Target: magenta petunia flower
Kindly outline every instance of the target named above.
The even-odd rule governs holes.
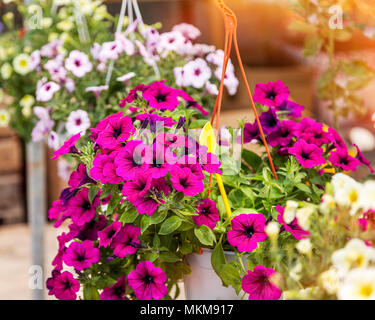
[[[66,265],[74,267],[76,270],[80,271],[89,268],[93,263],[97,263],[100,259],[100,253],[99,249],[94,247],[93,242],[89,240],[86,240],[82,242],[72,242],[66,250],[63,258]]]
[[[284,85],[282,81],[279,80],[275,82],[261,83],[257,84],[254,91],[254,101],[260,103],[258,104],[265,105],[271,107],[275,107],[280,105],[289,98],[290,93],[288,87]]]
[[[154,143],[152,147],[152,156],[151,160],[152,161],[148,160],[149,164],[149,168],[146,173],[155,179],[160,178],[166,176],[174,164],[175,165],[177,162],[177,157],[172,151],[160,144]]]
[[[70,215],[73,222],[79,226],[81,226],[90,221],[94,218],[95,214],[96,207],[98,207],[100,203],[100,199],[98,195],[93,199],[92,204],[89,199],[89,189],[83,187],[80,192],[79,192],[73,197],[69,201],[69,205],[67,211]]]
[[[323,130],[322,128],[322,124],[318,123],[316,123],[308,127],[305,127],[300,133],[299,138],[305,140],[308,144],[313,144],[319,147],[325,144],[329,144],[332,140],[331,139],[331,135]]]
[[[294,146],[288,149],[290,155],[294,155],[297,159],[300,165],[306,168],[312,168],[319,165],[325,164],[327,162],[323,156],[323,150],[319,147],[313,144],[309,144],[303,140],[298,140],[294,145]]]
[[[83,241],[86,240],[96,241],[98,238],[98,232],[104,228],[105,228],[107,224],[107,220],[105,216],[103,215],[99,215],[93,219],[89,222],[83,225],[84,226],[79,226],[73,223],[69,225],[70,233],[73,237]]]
[[[150,186],[145,185],[143,190],[146,189],[148,190],[143,195],[143,192],[139,193],[138,196],[134,192],[132,196],[129,195],[127,199],[135,206],[139,214],[146,214],[150,216],[154,213],[158,206],[162,203],[164,203],[163,197],[168,195],[170,193],[170,189],[166,182],[164,178],[160,178],[158,179],[152,179]],[[128,188],[129,181],[124,185],[128,186],[123,188]],[[128,193],[129,191],[127,190],[122,192]],[[141,184],[138,188],[142,188]]]
[[[189,168],[184,168],[174,167],[171,171],[171,181],[172,185],[175,190],[183,192],[186,196],[194,196],[204,191],[204,187],[203,181],[196,176],[192,172]]]
[[[76,171],[73,171],[69,179],[68,185],[73,189],[79,188],[81,186],[85,184],[90,183],[96,184],[96,182],[87,175],[86,165],[80,163]]]
[[[301,105],[290,100],[284,100],[281,104],[276,106],[276,111],[281,112],[283,115],[288,117],[289,118],[299,118],[302,116],[302,112],[304,109],[305,108]]]
[[[52,262],[52,266],[54,266],[54,269],[58,271],[62,271],[63,269],[63,259],[66,249],[66,243],[70,242],[73,238],[73,235],[70,233],[66,234],[64,231],[61,235],[57,236],[58,244],[58,252],[54,258]]]
[[[257,140],[258,139],[260,134],[258,125],[255,121],[253,124],[249,123],[245,123],[243,133],[243,143],[245,144],[250,143]]]
[[[214,229],[215,228],[218,221],[220,220],[218,211],[216,207],[216,203],[208,198],[199,201],[199,203],[197,207],[197,211],[195,211],[199,214],[197,216],[193,216],[193,219],[196,225],[200,226],[201,225],[205,225],[209,227],[210,229]]]
[[[179,104],[178,98],[180,91],[177,89],[171,88],[166,86],[163,81],[159,81],[151,84],[142,94],[143,98],[149,103],[150,107],[157,109],[166,110],[174,110]]]
[[[80,139],[81,135],[81,133],[77,133],[64,142],[63,146],[54,152],[54,153],[51,159],[56,159],[60,157],[62,155],[72,153],[78,153],[78,151],[76,147],[75,146],[76,142]]]
[[[125,293],[126,295],[126,275],[119,277],[117,281],[114,285],[113,285],[104,289],[103,291],[100,295],[101,300],[126,300]]]
[[[211,173],[215,173],[222,174],[222,171],[220,170],[221,162],[220,162],[215,154],[207,152],[207,147],[199,145],[199,150],[198,157],[199,163],[206,172]]]
[[[210,113],[207,111],[199,104],[189,95],[183,90],[180,90],[180,96],[185,100],[186,104],[186,108],[193,108],[198,110],[202,115],[206,116]]]
[[[66,271],[57,276],[53,281],[53,293],[56,297],[57,299],[62,300],[76,300],[77,294],[78,290],[79,292],[80,286],[79,281],[73,277],[73,276],[70,272]]]
[[[120,150],[115,160],[116,167],[117,167],[116,171],[117,175],[121,177],[125,180],[130,180],[140,174],[144,172],[149,168],[149,164],[151,160],[151,152],[149,147],[143,144],[142,140],[131,140]]]
[[[128,116],[120,117],[113,118],[109,120],[107,125],[104,130],[99,133],[96,142],[103,148],[114,149],[127,140],[134,132],[134,128],[132,123],[132,119]]]
[[[181,168],[185,168],[185,167],[190,169],[193,175],[194,174],[199,180],[203,180],[205,177],[205,176],[203,172],[201,164],[198,163],[197,158],[193,156],[189,156],[185,155],[178,160],[178,163]]]
[[[371,163],[363,154],[360,150],[358,146],[355,143],[354,146],[357,150],[357,152],[356,159],[360,161],[360,162],[368,167],[371,173],[375,173],[375,170],[372,168]]]
[[[265,217],[261,214],[240,214],[232,219],[231,223],[232,229],[227,233],[228,241],[232,246],[237,248],[239,252],[250,252],[256,249],[258,242],[262,242],[266,240],[267,236],[264,230],[266,221]]]
[[[142,121],[140,122],[145,122],[143,121],[148,120],[148,123],[157,123],[159,122],[163,124],[161,126],[169,127],[173,127],[176,123],[177,122],[174,122],[172,118],[168,117],[163,117],[156,114],[143,113],[141,114],[137,114],[135,117],[136,119]]]
[[[140,246],[140,241],[138,237],[141,233],[141,228],[127,224],[121,228],[121,229],[114,238],[112,242],[110,247],[115,250],[112,252],[118,257],[123,258],[127,256],[127,255],[131,255],[137,252],[137,251]]]
[[[291,223],[287,224],[284,220],[284,215],[285,207],[283,207],[279,205],[276,206],[276,211],[279,212],[277,219],[278,223],[280,223],[282,226],[281,232],[282,231],[284,230],[291,233],[295,238],[300,240],[301,239],[307,238],[310,234],[311,233],[303,229],[302,228],[298,223],[298,221],[296,217],[294,219]]]
[[[280,122],[278,130],[275,131],[268,135],[267,140],[270,146],[274,147],[279,146],[279,145],[283,147],[288,146],[296,135],[296,123],[293,121],[286,120]]]
[[[97,154],[93,162],[93,166],[90,172],[92,178],[101,182],[102,183],[106,183],[117,184],[123,182],[123,179],[117,175],[116,171],[117,167],[114,162],[117,157],[118,152],[115,151],[110,154]]]
[[[95,128],[91,128],[90,130],[92,133],[90,136],[91,139],[96,142],[97,139],[99,135],[107,126],[110,120],[115,119],[121,118],[123,116],[123,112],[119,112],[114,114],[113,114],[99,121],[96,127]]]
[[[112,223],[106,227],[102,230],[98,232],[99,242],[99,247],[108,247],[112,242],[114,238],[119,232],[122,226],[121,222],[116,221]]]
[[[166,275],[161,268],[154,266],[152,262],[148,261],[141,261],[137,266],[135,270],[131,271],[128,277],[128,282],[129,286],[133,289],[137,299],[142,300],[159,300],[163,298],[168,292],[168,288],[165,284],[167,278]]]
[[[331,152],[331,154],[329,158],[329,161],[335,166],[341,168],[346,171],[356,171],[357,166],[361,166],[361,162],[357,159],[349,155],[347,149],[336,149],[335,151]]]
[[[347,149],[346,143],[345,142],[342,138],[334,128],[330,128],[329,127],[328,132],[331,136],[331,142],[333,142],[334,146],[337,148],[343,149]]]
[[[253,271],[248,271],[247,275],[244,276],[242,280],[242,287],[243,291],[249,294],[249,300],[277,300],[281,297],[281,292],[280,288],[275,285],[272,280],[272,276],[276,274],[275,270],[271,268],[266,268],[262,265],[257,265]]]
[[[119,106],[123,108],[124,107],[125,107],[127,103],[131,103],[136,99],[138,98],[138,93],[139,91],[142,92],[149,88],[150,87],[143,84],[141,84],[136,87],[130,90],[129,94],[125,98],[120,101]]]
[[[147,174],[146,175],[143,171],[141,174],[141,172],[129,181],[126,182],[123,187],[123,195],[125,195],[130,202],[140,197],[143,197],[147,192],[150,189],[151,185],[152,177]]]
[[[259,118],[262,128],[265,134],[269,134],[272,132],[278,130],[279,120],[276,113],[274,109],[270,108],[269,107],[268,111],[264,112],[263,111],[259,117]]]

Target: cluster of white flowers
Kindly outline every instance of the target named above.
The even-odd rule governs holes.
[[[363,184],[358,182],[346,174],[338,173],[332,177],[333,192],[333,196],[327,195],[324,196],[321,206],[322,211],[324,212],[330,209],[334,209],[336,205],[349,209],[349,214],[354,215],[359,212],[364,212],[375,208],[375,181],[370,180],[363,183]]]

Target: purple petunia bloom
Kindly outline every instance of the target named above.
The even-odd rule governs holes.
[[[280,105],[289,98],[290,93],[288,87],[284,85],[282,81],[279,80],[275,82],[262,83],[258,83],[255,88],[254,95],[254,101],[260,103],[258,104],[265,105],[271,107],[279,106]]]
[[[206,172],[211,173],[215,173],[222,174],[222,172],[220,169],[221,163],[216,155],[207,151],[207,147],[205,146],[199,145],[198,157],[198,161],[199,163]]]
[[[180,96],[185,100],[186,104],[186,108],[192,108],[196,109],[201,112],[202,115],[207,116],[209,115],[209,112],[207,111],[190,96],[183,90],[180,90]]]
[[[91,128],[90,130],[92,133],[90,136],[91,139],[96,142],[100,133],[106,128],[110,120],[118,119],[122,117],[123,116],[123,112],[120,112],[113,114],[99,121],[96,127],[95,128]]]
[[[171,183],[175,190],[180,191],[184,193],[184,195],[190,196],[194,196],[200,193],[204,190],[204,186],[203,181],[196,176],[192,172],[189,168],[182,168],[174,167],[171,171]]]
[[[96,142],[103,148],[114,149],[127,140],[131,135],[135,131],[132,123],[132,119],[128,116],[123,117],[115,118],[109,120],[107,125],[104,130],[99,133]]]
[[[113,250],[114,255],[118,257],[123,258],[127,256],[127,255],[131,255],[137,252],[137,251],[140,246],[140,241],[138,237],[141,233],[141,228],[127,224],[121,228],[121,229],[114,238],[110,246]]]
[[[139,214],[146,214],[150,217],[152,215],[160,204],[165,202],[163,199],[164,196],[168,196],[170,189],[166,182],[164,178],[157,179],[152,179],[149,187],[146,186],[144,189],[148,190],[144,193],[139,193],[138,196],[133,192],[133,196],[128,196],[128,200],[135,206]],[[129,185],[128,181],[125,185]],[[124,190],[128,187],[124,186]],[[128,192],[127,190],[122,192]]]
[[[368,167],[371,173],[374,173],[375,171],[372,167],[371,164],[371,163],[363,154],[360,150],[358,146],[355,143],[354,146],[357,150],[356,160],[357,158],[360,162]]]
[[[63,146],[54,152],[54,153],[51,159],[56,159],[60,157],[62,155],[70,153],[78,153],[78,151],[76,147],[75,146],[76,142],[80,139],[81,135],[81,133],[77,133],[79,134],[74,135],[64,142]]]
[[[100,259],[100,253],[99,249],[94,247],[93,242],[89,240],[86,240],[82,242],[72,242],[66,250],[63,258],[66,265],[74,267],[76,270],[80,271],[89,268],[93,263],[97,263]]]
[[[118,233],[122,227],[122,223],[117,221],[112,223],[100,231],[98,232],[99,242],[99,247],[108,247],[112,242],[114,238]]]
[[[136,87],[130,90],[130,91],[127,97],[126,97],[120,101],[119,106],[123,108],[124,107],[125,107],[127,103],[132,103],[136,98],[137,100],[138,96],[137,92],[139,91],[143,92],[149,88],[150,87],[143,84],[141,84]]]
[[[343,149],[347,149],[346,143],[345,142],[342,138],[334,128],[330,128],[329,127],[328,132],[331,136],[331,142],[333,142],[333,145],[337,148]]]
[[[126,275],[119,277],[117,281],[114,285],[113,285],[104,289],[102,293],[100,295],[101,300],[126,300]]]
[[[249,123],[245,123],[243,133],[243,144],[250,143],[257,140],[258,139],[260,134],[258,125],[255,121],[253,124]]]
[[[283,114],[283,115],[288,117],[289,118],[299,118],[302,116],[302,112],[304,109],[305,108],[301,105],[290,100],[286,100],[281,103],[281,104],[276,106],[276,111],[284,113]]]
[[[255,266],[253,271],[249,270],[247,274],[243,277],[242,282],[242,287],[243,291],[249,294],[249,300],[277,300],[281,297],[281,292],[280,288],[275,285],[272,281],[272,277],[276,274],[275,270],[271,268],[266,268],[262,265]]]
[[[73,171],[69,179],[68,185],[73,189],[79,188],[81,186],[85,184],[90,183],[96,184],[96,182],[87,175],[86,165],[80,163],[76,171]]]
[[[139,120],[142,122],[148,120],[148,123],[155,123],[159,122],[162,123],[162,126],[167,127],[172,127],[177,123],[175,122],[174,122],[172,118],[168,117],[163,117],[156,114],[143,113],[141,114],[137,114],[135,117],[135,119]]]
[[[261,115],[259,117],[260,122],[263,130],[265,134],[269,134],[272,132],[277,130],[279,124],[279,120],[274,109],[270,108],[269,107],[268,111],[261,113]]]
[[[278,223],[282,224],[282,229],[286,231],[291,233],[296,239],[300,240],[309,237],[311,233],[303,229],[302,228],[298,223],[297,217],[295,217],[291,223],[287,224],[284,220],[284,215],[285,207],[278,205],[276,207],[276,211],[279,213],[277,219]]]
[[[308,144],[313,144],[319,147],[325,144],[329,144],[331,141],[331,135],[323,130],[322,125],[321,123],[313,123],[313,125],[304,128],[300,133],[300,134],[299,138],[305,140]]]
[[[137,266],[135,270],[131,271],[128,277],[128,284],[134,291],[136,298],[140,300],[159,300],[165,296],[168,292],[168,288],[165,284],[167,278],[166,275],[161,268],[154,266],[152,262],[148,261],[141,261]]]
[[[361,166],[361,162],[357,159],[349,155],[347,149],[341,149],[339,148],[332,152],[329,158],[329,160],[334,166],[339,167],[346,171],[356,171],[357,166]]]
[[[199,203],[197,207],[197,211],[198,215],[192,217],[196,225],[200,226],[201,225],[205,225],[209,227],[210,229],[214,229],[215,228],[218,221],[220,220],[218,211],[216,207],[216,203],[208,198],[199,201]]]
[[[84,188],[73,197],[69,201],[69,205],[67,210],[73,222],[79,226],[81,226],[90,221],[94,218],[95,214],[96,207],[100,205],[100,199],[98,195],[93,199],[92,203],[90,202],[89,197],[89,189]]]
[[[83,241],[85,240],[89,240],[94,241],[98,239],[98,232],[104,228],[106,227],[107,221],[106,217],[103,215],[98,215],[98,216],[82,226],[79,226],[73,223],[74,224],[69,225],[69,227],[71,235],[78,239]]]
[[[150,160],[151,156],[151,152],[148,146],[144,145],[141,140],[132,140],[127,143],[125,147],[121,149],[115,159],[115,163],[117,167],[116,171],[117,175],[121,177],[125,180],[130,180],[142,173],[146,171],[149,167]]]
[[[122,191],[123,193],[131,203],[136,202],[137,202],[139,198],[144,196],[151,187],[151,183],[152,179],[150,176],[143,173],[136,176],[131,180],[125,183]]]
[[[166,86],[163,81],[159,81],[151,84],[142,94],[143,98],[148,102],[151,107],[155,109],[166,110],[174,110],[179,104],[178,95],[179,97],[180,91],[177,89],[171,88]]]
[[[97,154],[93,162],[93,166],[90,172],[91,176],[95,179],[101,181],[99,182],[104,183],[117,184],[123,182],[123,178],[118,176],[116,172],[117,168],[115,164],[115,159],[117,158],[118,152],[114,151],[109,154]]]
[[[63,259],[66,249],[66,243],[70,242],[73,238],[72,234],[70,233],[66,234],[64,231],[62,234],[57,237],[59,248],[58,247],[58,252],[54,258],[52,262],[52,266],[53,265],[55,270],[60,271],[62,271],[63,267]]]
[[[178,165],[182,168],[189,168],[194,175],[200,180],[202,180],[206,177],[205,176],[203,172],[202,167],[197,161],[196,157],[190,156],[185,155],[178,160]]]
[[[80,284],[78,280],[74,278],[72,274],[70,272],[66,271],[56,276],[53,280],[49,282],[49,285],[52,286],[51,290],[58,300],[76,300],[77,294],[80,288]]]
[[[275,131],[268,135],[267,140],[270,146],[274,147],[279,146],[280,146],[284,147],[289,145],[292,141],[296,134],[296,124],[294,121],[286,120],[280,122],[278,130]]]
[[[227,233],[228,241],[232,246],[237,248],[239,252],[250,252],[256,249],[258,242],[262,242],[266,240],[267,236],[264,230],[266,221],[265,217],[261,214],[240,214],[232,219],[231,223],[232,229]]]
[[[164,146],[157,143],[154,143],[152,147],[153,154],[152,155],[152,160],[148,161],[150,165],[148,171],[147,169],[147,174],[154,178],[160,178],[166,176],[172,167],[178,161],[177,157],[169,148],[165,148]]]
[[[294,145],[294,146],[288,149],[290,155],[294,155],[297,159],[300,165],[306,168],[312,168],[319,165],[325,164],[327,162],[323,156],[323,150],[319,147],[313,144],[309,144],[303,140],[298,140]]]

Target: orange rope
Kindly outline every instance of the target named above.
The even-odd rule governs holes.
[[[258,113],[256,109],[243,65],[238,46],[236,30],[237,32],[237,19],[233,11],[226,6],[223,0],[215,0],[222,13],[225,26],[224,60],[223,65],[222,76],[220,84],[219,91],[211,119],[211,125],[214,121],[217,114],[216,125],[216,129],[219,130],[220,116],[222,103],[224,82],[227,67],[230,57],[232,47],[232,43],[234,43],[235,52],[240,67],[241,73],[251,104],[257,123],[262,140],[264,144],[274,177],[277,181],[277,175],[264,133],[259,118]],[[209,186],[211,186],[212,179],[212,175],[211,173]]]

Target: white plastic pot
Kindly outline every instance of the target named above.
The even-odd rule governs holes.
[[[221,280],[212,267],[211,262],[211,256],[212,250],[207,249],[203,249],[202,254],[191,254],[188,256],[186,261],[189,265],[192,271],[190,275],[186,276],[184,280],[186,300],[240,300],[243,294],[242,290],[238,296],[232,287],[224,287]],[[225,257],[228,262],[232,260],[236,257],[234,252],[225,252]]]

